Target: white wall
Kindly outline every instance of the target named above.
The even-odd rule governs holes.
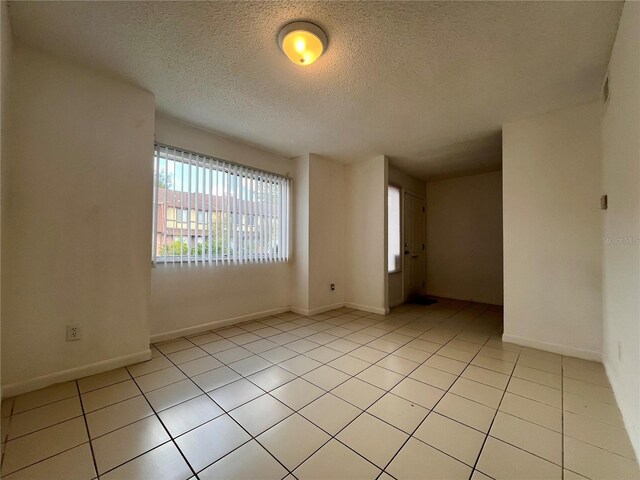
[[[404,199],[403,193],[407,192],[424,199],[425,197],[425,182],[409,175],[390,164],[388,170],[388,183],[400,187],[402,191],[401,205]],[[389,306],[396,306],[404,302],[403,281],[403,271],[388,274],[388,302]],[[401,231],[401,245],[404,243],[402,233]]]
[[[610,75],[610,99],[602,120],[602,143],[603,193],[608,194],[609,208],[603,215],[604,242],[603,247],[603,314],[604,329],[603,354],[605,366],[638,458],[640,458],[640,253],[639,245],[640,233],[640,56],[637,49],[640,44],[640,4],[636,2],[626,2],[623,11],[609,67]],[[618,357],[619,342],[622,356]]]
[[[150,311],[152,340],[156,340],[206,329],[222,322],[254,318],[289,309],[290,301],[290,273],[291,267],[288,262],[267,264],[226,265],[213,268],[206,265],[179,266],[175,265],[158,265],[151,271],[151,304]],[[158,142],[284,175],[294,175],[295,161],[197,128],[163,115],[156,115],[155,137]],[[294,197],[298,187],[293,179]]]
[[[380,156],[372,159],[349,164],[346,168],[346,241],[346,281],[345,302],[352,307],[379,313],[385,312],[388,308],[386,248],[386,213],[388,173],[386,157]]]
[[[590,103],[503,125],[503,218],[504,240],[504,340],[586,358],[599,359],[601,354],[602,331],[601,230],[601,213],[599,209],[600,177],[600,112],[598,103]]]
[[[345,249],[346,215],[345,211],[346,185],[345,172],[346,168],[343,164],[315,155],[311,154],[309,174],[309,253],[309,310],[313,312],[336,308],[343,305],[345,300],[345,262],[346,258]],[[329,286],[335,283],[335,290],[331,291]]]
[[[154,99],[151,93],[97,74],[90,70],[24,48],[16,48],[13,53],[12,87],[9,105],[9,122],[4,139],[7,154],[2,161],[2,381],[7,395],[143,359],[149,355],[150,211],[154,118]],[[83,339],[76,342],[65,342],[66,324],[82,324]]]
[[[500,171],[483,174],[430,182],[426,186],[427,199],[426,203],[427,233],[426,251],[427,255],[427,291],[429,295],[501,305],[503,304],[502,191],[502,175]]]

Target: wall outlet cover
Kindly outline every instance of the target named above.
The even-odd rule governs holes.
[[[67,325],[66,330],[66,340],[67,342],[80,340],[82,337],[82,330],[80,325],[76,324],[71,324],[73,325]]]

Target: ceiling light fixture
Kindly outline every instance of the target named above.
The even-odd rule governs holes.
[[[285,25],[278,34],[278,44],[282,50],[293,63],[304,66],[309,65],[316,61],[323,53],[327,46],[327,37],[324,31],[319,27],[313,23],[302,21],[298,21]]]

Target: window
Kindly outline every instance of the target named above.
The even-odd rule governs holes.
[[[399,188],[389,184],[388,189],[388,272],[392,273],[401,271],[401,203],[400,205],[401,192]]]
[[[290,180],[285,177],[162,145],[155,145],[154,161],[153,262],[158,263],[206,263],[211,264],[288,261],[289,253],[289,202]]]
[[[207,224],[208,222],[208,212],[206,211],[198,211],[198,221],[202,224]]]
[[[187,213],[188,213],[187,209],[178,208],[174,207],[168,207],[169,220],[177,225],[172,226],[176,226],[182,223],[187,223]]]

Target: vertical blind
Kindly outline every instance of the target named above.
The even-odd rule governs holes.
[[[163,145],[156,143],[154,156],[153,233],[153,263],[185,264],[196,263],[216,264],[287,261],[289,256],[290,180],[286,177]]]

